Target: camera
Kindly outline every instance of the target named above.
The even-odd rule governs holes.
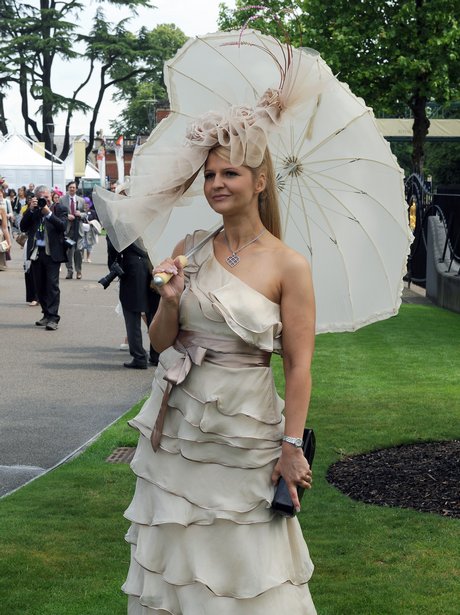
[[[110,268],[109,273],[97,282],[102,285],[104,289],[107,289],[114,279],[118,277],[122,277],[124,274],[124,272],[120,265],[115,261]]]
[[[37,203],[38,210],[42,210],[46,205],[47,207],[47,201],[45,198],[41,197],[42,198],[38,198]]]
[[[75,241],[70,238],[66,236],[64,238],[64,243],[67,249],[69,249],[76,245],[76,241]]]

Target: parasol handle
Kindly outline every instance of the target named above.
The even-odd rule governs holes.
[[[163,286],[168,283],[173,276],[174,275],[166,272],[162,272],[154,275],[153,279],[151,283],[151,288],[158,288]],[[188,262],[187,256],[183,255],[179,255],[177,258],[183,267],[187,266]]]

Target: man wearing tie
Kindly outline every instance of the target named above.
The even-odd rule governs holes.
[[[85,211],[85,203],[84,199],[77,195],[77,186],[75,182],[71,181],[66,185],[67,193],[60,199],[59,203],[68,209],[68,221],[66,233],[68,238],[76,243],[67,250],[68,260],[66,264],[67,268],[67,274],[66,279],[73,279],[73,267],[75,266],[77,280],[82,278],[82,268],[83,246],[84,233],[82,224],[87,221],[87,215]]]

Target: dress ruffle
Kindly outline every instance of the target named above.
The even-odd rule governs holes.
[[[162,376],[178,359],[179,353],[171,348],[161,354],[150,397],[130,424],[140,432],[139,443],[131,466],[137,477],[135,494],[124,516],[132,522],[126,538],[131,545],[131,563],[124,590],[129,596],[128,611],[131,615],[167,614],[172,615],[276,615],[282,612],[298,615],[315,615],[307,583],[314,569],[297,519],[286,519],[274,514],[270,507],[274,491],[270,476],[280,453],[280,442],[284,431],[283,402],[276,392],[270,367],[225,367],[205,360],[200,366],[194,365],[183,382],[171,389],[159,450],[154,454],[150,441],[151,432],[158,414],[166,384]],[[181,301],[181,329],[240,339],[261,350],[274,351],[281,349],[281,324],[278,306],[225,270],[215,259],[211,241],[199,251],[186,269],[187,283]],[[202,233],[196,233],[188,242],[198,242]]]
[[[141,575],[135,571],[135,563],[129,573],[132,578],[132,584],[130,577],[125,587],[129,584],[133,591],[132,595],[128,599],[128,610],[130,615],[180,615],[184,613],[188,615],[261,615],[271,613],[293,613],[300,615],[311,615],[316,613],[307,584],[298,586],[286,583],[253,598],[243,600],[227,596],[217,596],[204,584],[197,582],[192,585],[178,586],[169,585],[159,574],[145,572]],[[137,582],[142,578],[142,583]]]
[[[235,524],[231,521],[219,519],[209,526],[194,524],[185,527],[172,524],[157,526],[132,525],[126,538],[133,548],[133,559],[144,569],[162,576],[167,583],[174,586],[190,585],[196,582],[204,584],[216,595],[244,599],[252,598],[288,582],[296,586],[303,585],[311,577],[312,567],[304,560],[303,549],[298,548],[304,540],[297,524],[277,518],[268,523],[246,524]]]

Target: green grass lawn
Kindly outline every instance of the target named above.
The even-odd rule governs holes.
[[[459,521],[409,510],[373,506],[351,500],[325,481],[327,467],[342,456],[403,443],[459,438],[460,405],[460,316],[434,307],[404,305],[398,317],[368,327],[352,334],[329,334],[318,336],[313,372],[314,386],[308,423],[317,434],[317,451],[314,467],[314,490],[305,494],[300,519],[316,568],[310,587],[319,615],[456,615],[459,611]],[[135,407],[81,456],[0,501],[0,612],[9,615],[125,615],[127,601],[119,589],[128,568],[129,550],[122,537],[128,526],[122,515],[131,498],[135,480],[127,464],[107,464],[105,460],[117,446],[135,446],[136,434],[125,423],[139,409]],[[276,380],[282,392],[281,364],[275,358]]]

